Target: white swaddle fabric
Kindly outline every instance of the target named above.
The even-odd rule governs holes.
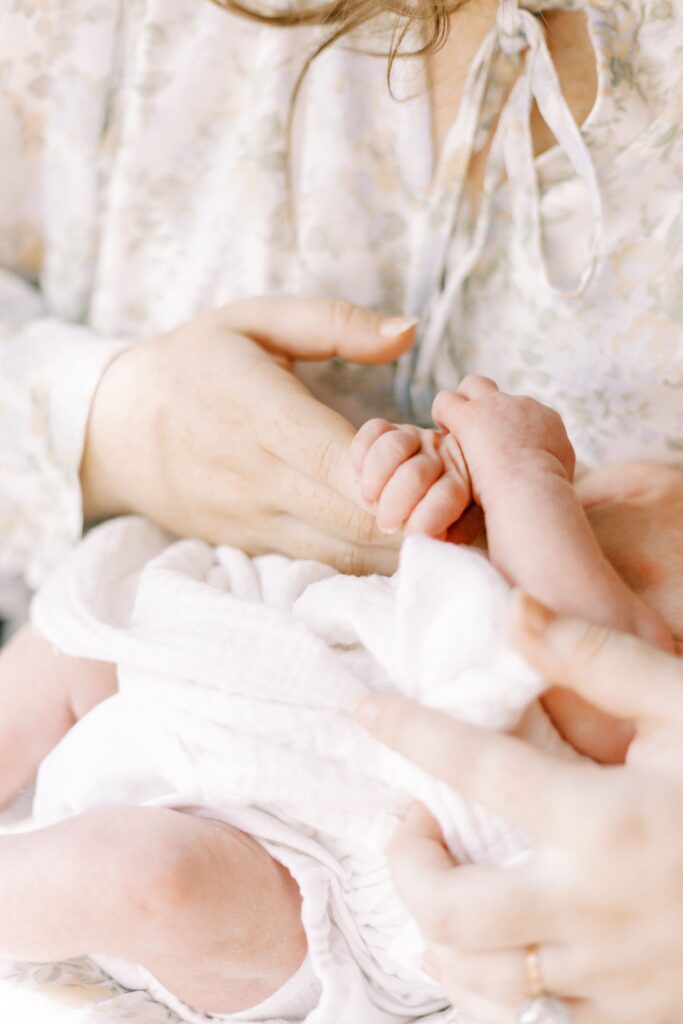
[[[271,555],[251,559],[233,547],[212,548],[198,541],[174,541],[144,520],[127,517],[96,529],[35,598],[33,624],[61,650],[74,655],[117,662],[121,694],[113,700],[143,740],[146,758],[174,794],[174,803],[212,813],[211,808],[234,809],[226,817],[268,843],[288,846],[322,866],[330,892],[328,908],[363,974],[374,1016],[364,1011],[363,1021],[403,1020],[439,1007],[439,993],[418,967],[419,938],[393,891],[382,850],[411,798],[421,798],[435,813],[458,859],[504,861],[519,858],[529,846],[524,835],[495,816],[467,802],[397,754],[380,746],[355,723],[352,712],[363,693],[395,690],[491,729],[513,726],[541,690],[541,681],[509,646],[505,634],[510,588],[480,553],[424,538],[410,537],[403,546],[399,570],[393,578],[343,576],[324,565]],[[347,951],[318,956],[308,933],[312,964],[325,989]],[[107,705],[73,731],[106,733]],[[346,1023],[333,1002],[305,1019]],[[41,818],[50,819],[53,786],[43,787]],[[302,888],[306,921],[306,881],[299,865],[287,862]],[[111,802],[105,772],[99,771],[101,803]]]

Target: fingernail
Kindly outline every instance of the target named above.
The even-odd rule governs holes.
[[[379,703],[374,695],[363,698],[356,707],[354,713],[355,718],[361,725],[371,731],[378,719],[380,710]]]
[[[513,619],[521,625],[527,632],[537,636],[543,636],[550,624],[555,620],[556,615],[551,609],[520,589],[516,589],[513,593],[511,612]]]
[[[379,334],[385,338],[396,338],[406,333],[417,325],[419,319],[406,317],[389,317],[382,320],[379,327]]]

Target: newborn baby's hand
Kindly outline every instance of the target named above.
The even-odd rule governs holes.
[[[355,438],[353,452],[366,499],[374,505],[381,527],[451,538],[471,513],[470,502],[484,510],[489,559],[508,580],[560,612],[577,614],[642,636],[665,647],[671,647],[671,635],[663,620],[636,597],[608,562],[596,540],[573,485],[575,456],[560,416],[532,399],[502,394],[490,379],[468,376],[454,392],[443,392],[434,400],[433,417],[448,433],[446,437],[412,427],[395,427],[383,421],[370,421]],[[546,702],[562,734],[578,749],[602,761],[621,761],[630,739],[630,730],[567,694],[552,690]]]
[[[361,481],[363,497],[376,514],[379,527],[389,532],[419,533],[441,539],[454,537],[450,531],[473,501],[488,510],[492,501],[504,500],[504,492],[540,480],[555,475],[571,483],[575,462],[574,453],[560,417],[554,411],[529,398],[504,394],[487,378],[470,376],[464,379],[456,392],[441,392],[435,403],[435,417],[438,422],[440,409],[449,420],[449,434],[407,425],[395,425],[381,419],[372,419],[361,428],[352,444],[352,457]]]
[[[504,394],[491,379],[479,376],[467,376],[455,392],[441,392],[435,400],[433,408],[434,419],[457,442],[469,474],[473,499],[488,512],[492,502],[502,502],[511,491],[523,488],[526,496],[530,486],[541,484],[544,497],[550,480],[557,478],[570,485],[574,480],[575,455],[561,418],[554,410],[529,397]]]
[[[452,437],[410,425],[396,425],[382,419],[373,419],[364,424],[353,441],[351,452],[355,467],[360,476],[363,499],[376,514],[378,526],[386,532],[420,533],[444,540],[450,527],[457,521],[470,504],[472,497],[469,475],[461,450]]]
[[[434,400],[433,417],[457,439],[469,472],[473,499],[485,510],[489,558],[509,580],[562,613],[579,614],[618,629],[635,633],[665,647],[671,647],[671,634],[661,618],[644,605],[617,574],[598,544],[573,484],[575,456],[561,419],[554,411],[529,398],[503,395],[492,381],[479,377],[468,377],[455,392],[443,392]]]

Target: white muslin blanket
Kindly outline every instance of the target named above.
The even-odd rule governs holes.
[[[477,724],[498,729],[512,727],[540,693],[541,682],[505,639],[510,589],[481,553],[416,536],[403,543],[399,571],[391,578],[344,576],[319,563],[295,561],[276,555],[249,558],[237,549],[173,539],[140,518],[124,518],[95,529],[34,600],[33,624],[63,652],[116,662],[119,668],[120,697],[114,698],[159,777],[167,781],[175,803],[207,813],[219,808],[242,827],[266,819],[272,825],[252,829],[265,842],[279,843],[317,861],[329,884],[327,911],[344,937],[318,958],[309,932],[312,963],[325,988],[335,986],[324,974],[349,957],[361,967],[369,1006],[363,1017],[345,1017],[333,995],[325,1011],[306,1020],[345,1024],[409,1019],[443,1005],[433,982],[418,969],[419,938],[393,891],[382,850],[411,798],[421,798],[434,812],[455,855],[462,860],[514,861],[528,849],[526,836],[480,807],[472,805],[395,753],[380,746],[355,723],[352,713],[361,696],[371,691],[397,691]],[[291,862],[307,903],[306,878]],[[552,743],[552,731],[538,709],[538,720]],[[102,803],[110,802],[105,782],[100,784]]]

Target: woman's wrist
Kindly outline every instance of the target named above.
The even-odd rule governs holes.
[[[110,363],[101,378],[93,398],[87,425],[80,474],[84,523],[92,523],[133,511],[130,502],[126,497],[125,474],[130,471],[130,440],[135,430],[134,421],[135,402],[134,379],[130,372],[131,357],[137,353],[129,348]]]

